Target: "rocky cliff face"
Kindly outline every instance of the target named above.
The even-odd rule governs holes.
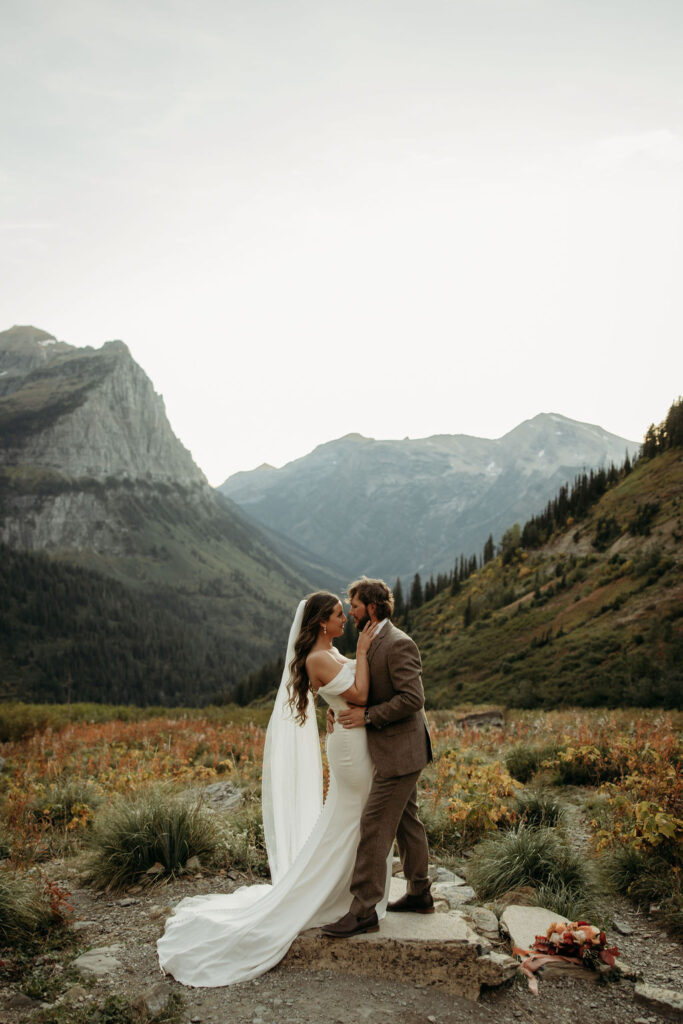
[[[609,433],[597,426],[577,422],[555,414],[540,414],[497,440],[447,434],[423,439],[377,441],[355,433],[320,446],[308,455],[276,470],[269,466],[232,476],[219,488],[255,520],[281,532],[347,569],[349,576],[364,572],[392,580],[414,574],[450,571],[458,554],[480,553],[489,532],[498,540],[506,528],[538,511],[556,494],[559,487],[583,470],[610,463],[621,464],[627,449],[632,453],[638,445]]]
[[[185,486],[206,485],[205,477],[172,431],[165,412],[163,399],[155,392],[151,382],[121,341],[108,342],[99,349],[79,349],[54,341],[50,335],[32,328],[16,327],[0,335],[0,465],[41,467],[73,478],[86,477],[102,481],[108,478],[171,482]]]

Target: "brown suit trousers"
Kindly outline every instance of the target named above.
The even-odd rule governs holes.
[[[417,812],[417,782],[420,772],[433,757],[425,713],[420,654],[413,640],[388,621],[369,648],[370,687],[368,709],[371,724],[367,728],[368,747],[375,771],[371,791],[361,819],[361,833],[351,887],[353,897],[351,912],[359,916],[367,916],[384,895],[386,880],[386,862],[396,837],[409,892],[415,894],[429,891],[427,838]]]

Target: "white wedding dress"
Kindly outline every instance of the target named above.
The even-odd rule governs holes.
[[[314,827],[286,872],[274,885],[245,886],[232,893],[185,898],[178,905],[157,945],[161,970],[187,986],[217,987],[251,979],[269,970],[283,958],[296,936],[306,929],[333,922],[348,912],[351,904],[350,886],[360,832],[360,818],[372,784],[373,771],[364,728],[344,729],[337,725],[326,741],[331,780],[326,801]],[[317,691],[335,711],[348,707],[340,695],[353,684],[355,664],[347,661],[335,678]],[[384,900],[376,908],[380,919],[386,911],[391,873],[389,857]]]

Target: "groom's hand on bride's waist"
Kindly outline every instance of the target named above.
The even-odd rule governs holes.
[[[365,717],[365,706],[350,706],[347,710],[339,711],[337,715],[337,721],[346,729],[366,726]]]

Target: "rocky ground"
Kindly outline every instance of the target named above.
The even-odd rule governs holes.
[[[662,1019],[683,1019],[683,1012],[665,1008],[653,1009],[635,999],[635,981],[625,980],[601,985],[587,969],[566,977],[540,980],[538,997],[529,992],[525,980],[514,980],[496,989],[484,990],[478,1002],[472,1002],[435,987],[406,982],[399,977],[389,979],[358,978],[328,970],[287,967],[286,963],[257,980],[225,988],[209,990],[186,989],[159,973],[154,949],[170,908],[185,895],[230,891],[243,880],[224,874],[209,877],[200,873],[116,900],[79,885],[74,872],[67,864],[53,864],[53,872],[70,891],[83,949],[105,949],[101,976],[89,976],[88,982],[71,984],[60,1000],[76,1006],[103,998],[108,992],[146,1001],[151,1011],[163,1002],[171,991],[181,992],[185,1003],[180,1018],[200,1024],[354,1024],[372,1020],[373,1024],[458,1024],[462,1022],[504,1024],[526,1021],[541,1024],[566,1018],[568,1009],[573,1019],[590,1020],[592,1024],[653,1024]],[[650,984],[683,993],[683,947],[661,930],[656,917],[640,913],[624,902],[614,907],[615,920],[625,935],[613,930],[608,938],[617,943],[625,959]],[[7,987],[0,995],[0,1020],[5,1024],[28,1021],[40,1004]],[[61,972],[64,955],[47,958],[43,970]],[[503,938],[493,948],[507,949]]]

